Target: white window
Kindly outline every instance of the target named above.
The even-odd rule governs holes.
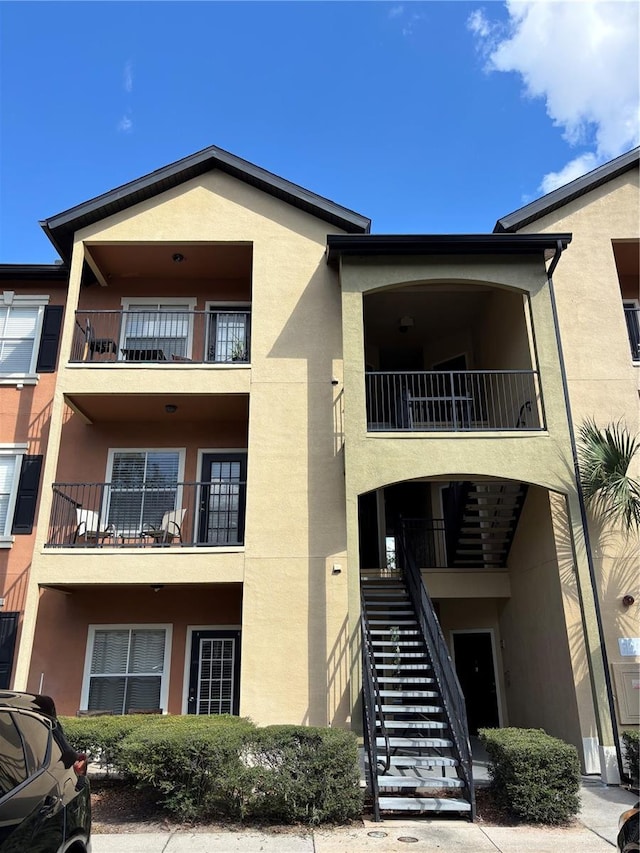
[[[124,315],[121,349],[127,361],[171,361],[173,356],[180,358],[187,358],[191,356],[193,337],[193,322],[196,299],[168,299],[160,300],[139,298],[122,300]]]
[[[250,362],[250,319],[251,315],[249,303],[238,304],[214,303],[207,305],[208,317],[208,334],[207,360],[215,363]]]
[[[44,309],[49,300],[49,296],[20,296],[11,291],[3,291],[0,306],[0,377],[6,382],[36,379],[36,367]]]
[[[178,508],[181,497],[179,483],[182,479],[184,468],[184,449],[114,449],[109,452],[107,472],[107,482],[111,483],[107,496],[108,500],[105,517],[118,533],[137,535],[144,529],[151,527],[159,528],[164,514]]]
[[[0,548],[9,547],[13,540],[11,529],[20,472],[23,455],[27,448],[26,444],[19,445],[0,445]]]
[[[171,625],[108,625],[104,626],[89,626],[89,632],[81,704],[81,708],[93,711],[111,711],[115,714],[126,714],[135,711],[166,711],[171,637]]]

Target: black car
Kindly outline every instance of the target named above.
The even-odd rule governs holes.
[[[53,700],[48,696],[0,691],[0,853],[90,853],[91,808],[86,756],[75,751],[68,743],[58,721]]]
[[[626,811],[621,815],[619,823],[619,831],[617,839],[618,850],[622,853],[640,853],[640,828],[639,824],[640,802],[632,808]]]

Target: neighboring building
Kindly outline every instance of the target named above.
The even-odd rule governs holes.
[[[0,410],[0,689],[10,687],[19,620],[23,612],[34,543],[34,525],[43,459],[46,452],[58,354],[59,336],[66,297],[68,269],[54,265],[3,265],[0,272]]]
[[[620,407],[630,406],[628,389],[639,374],[623,357],[625,328],[620,292],[599,291],[597,313],[611,299],[607,341],[596,341],[585,295],[584,332],[566,328],[569,291],[582,294],[571,258],[584,256],[580,222],[546,219],[523,234],[370,236],[369,220],[213,147],[44,221],[43,226],[68,268],[68,292],[55,388],[49,386],[50,426],[33,554],[25,595],[11,607],[25,610],[13,685],[53,693],[62,714],[83,710],[241,713],[259,722],[361,727],[360,587],[386,601],[389,567],[417,560],[462,682],[471,731],[482,725],[536,725],[577,745],[588,772],[600,770],[598,746],[612,752],[614,737],[592,585],[585,553],[570,434],[546,265],[566,247],[555,277],[574,416],[584,413],[572,397],[578,371],[596,351],[620,361]],[[411,686],[424,677],[423,649],[405,618],[368,601],[379,679]],[[386,728],[420,727],[402,716],[430,696],[390,684]],[[620,176],[620,206],[636,207],[636,231],[620,212],[613,239],[637,239],[637,165]],[[619,616],[619,579],[607,570],[603,617]],[[426,708],[441,734],[454,724],[436,706]],[[623,288],[633,252],[615,248]],[[623,629],[610,624],[604,629],[611,647]],[[628,550],[629,586],[637,553]]]

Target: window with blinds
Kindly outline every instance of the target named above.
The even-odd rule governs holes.
[[[12,521],[11,515],[18,481],[19,467],[22,456],[19,454],[2,452],[0,455],[0,538],[6,538],[10,537]]]
[[[191,355],[191,326],[193,314],[189,303],[179,304],[159,303],[131,303],[126,306],[125,317],[123,350],[127,353],[137,353],[131,360],[147,360],[144,355],[154,353],[155,357],[149,360],[171,360],[172,356],[187,357]]]
[[[25,306],[10,304],[12,305],[0,305],[0,372],[4,374],[31,374],[35,372],[35,363],[37,355],[37,342],[43,306]]]
[[[107,517],[107,523],[113,525],[116,530],[122,533],[136,534],[148,527],[160,527],[164,513],[177,509],[179,471],[180,467],[180,452],[176,450],[128,450],[124,451],[113,451],[111,467],[111,479]]]
[[[110,711],[115,714],[125,714],[137,711],[160,711],[163,681],[166,676],[165,663],[166,629],[161,628],[123,627],[114,629],[94,629],[89,677],[87,709],[91,711]]]

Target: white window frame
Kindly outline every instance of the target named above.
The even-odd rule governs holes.
[[[8,444],[2,443],[0,446],[0,456],[7,457],[14,457],[14,470],[9,493],[6,521],[4,529],[0,529],[0,549],[10,548],[14,542],[14,538],[11,534],[11,530],[17,496],[18,486],[22,462],[24,456],[28,449],[28,444],[24,443],[14,444]]]
[[[36,368],[41,338],[45,306],[49,304],[50,297],[46,295],[23,295],[17,294],[13,291],[2,291],[1,307],[38,308],[34,336],[34,340],[30,363],[28,371],[23,373],[11,373],[4,371],[0,362],[0,385],[30,385],[37,384],[39,376],[36,372]]]
[[[96,631],[138,630],[165,630],[164,662],[163,671],[161,675],[160,704],[163,714],[168,714],[167,707],[169,688],[173,624],[169,623],[162,624],[154,623],[126,623],[124,624],[89,624],[88,630],[83,678],[80,702],[80,710],[88,710],[91,673],[91,667]]]
[[[186,297],[182,298],[178,297],[157,298],[153,297],[121,297],[121,304],[123,312],[131,311],[131,305],[149,305],[149,311],[154,310],[162,311],[160,306],[183,305],[187,305],[188,317],[188,329],[185,347],[185,357],[192,358],[193,348],[193,340],[194,312],[196,308],[197,301],[197,297]],[[120,351],[127,346],[126,341],[126,334],[127,316],[125,315],[121,324],[120,342],[119,343]],[[155,309],[151,306],[156,306]]]
[[[148,453],[159,452],[164,453],[173,452],[178,454],[178,472],[177,483],[180,484],[184,482],[184,476],[186,453],[186,448],[166,447],[137,447],[133,448],[109,448],[108,452],[105,482],[111,484],[114,458],[116,453]],[[104,501],[101,511],[101,523],[106,523],[108,516],[111,491],[110,488],[105,491]],[[182,503],[182,488],[179,484],[176,490],[176,508],[180,507]],[[121,533],[135,535],[140,533],[139,529],[134,530],[117,530],[116,535]]]
[[[209,352],[210,342],[210,312],[218,310],[223,312],[226,310],[230,311],[235,310],[248,313],[251,319],[252,311],[252,303],[249,301],[224,301],[216,300],[205,302],[206,321],[205,340],[205,361],[214,366],[229,365],[236,367],[250,366],[251,360],[251,338],[249,341],[249,349],[247,361],[241,362],[209,362],[207,357]]]

